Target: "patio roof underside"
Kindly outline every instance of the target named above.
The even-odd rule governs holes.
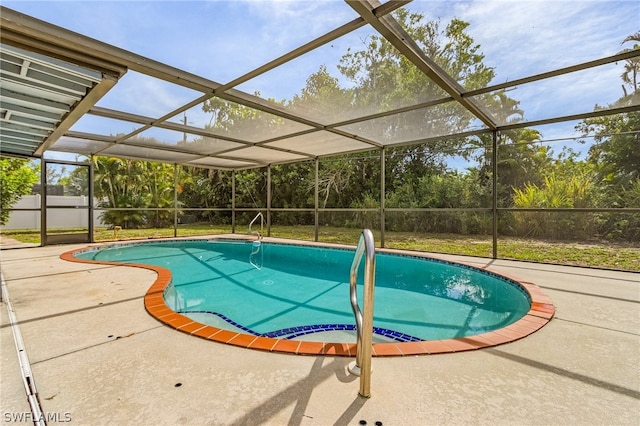
[[[613,106],[609,99],[590,99],[586,102],[576,102],[573,109],[564,116],[539,114],[517,119],[492,100],[502,92],[535,92],[541,103],[551,102],[555,85],[572,86],[577,94],[585,79],[600,80],[619,92],[620,82],[610,78],[612,66],[640,55],[640,50],[632,50],[530,75],[479,89],[468,90],[446,73],[428,56],[391,15],[394,10],[409,3],[402,1],[380,4],[364,0],[346,2],[353,12],[352,20],[249,72],[223,84],[73,32],[3,7],[1,11],[1,60],[0,150],[2,154],[40,158],[45,151],[139,159],[221,169],[243,169],[275,164],[312,160],[320,157],[399,146],[426,143],[434,139],[455,137],[577,120],[592,116],[616,114],[640,110],[639,98],[632,98],[627,104]],[[260,95],[259,82],[283,77],[281,71],[305,55],[316,55],[319,69],[323,64],[323,51],[342,38],[359,31],[383,37],[408,61],[416,72],[422,73],[438,87],[426,97],[408,97],[393,104],[341,105],[330,98],[306,103],[276,102]],[[105,107],[101,102],[105,95],[129,89],[125,80],[131,75],[182,90],[184,101],[156,117]],[[213,99],[244,110],[246,118],[224,128],[212,126],[212,115],[203,113],[203,105]],[[100,124],[85,130],[87,122]],[[462,120],[451,119],[454,115],[466,117]]]

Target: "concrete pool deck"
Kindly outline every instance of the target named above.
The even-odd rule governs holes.
[[[60,259],[60,253],[86,245],[65,245],[1,251],[0,265],[27,352],[43,412],[51,424],[68,422],[72,424],[217,425],[241,424],[306,425],[358,424],[364,420],[369,425],[466,424],[636,424],[640,423],[640,274],[434,254],[438,258],[461,261],[538,284],[554,302],[557,316],[547,325],[524,339],[490,348],[458,353],[374,359],[370,400],[358,396],[359,379],[347,374],[348,357],[321,357],[268,353],[200,339],[165,326],[145,312],[143,297],[156,278],[155,272],[132,267],[72,263]],[[32,424],[16,351],[4,301],[1,308],[0,361],[2,422]]]

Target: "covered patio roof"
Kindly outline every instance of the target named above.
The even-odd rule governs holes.
[[[554,103],[553,85],[572,86],[576,94],[585,78],[599,80],[619,91],[619,81],[611,81],[610,70],[616,63],[640,56],[640,50],[627,50],[552,69],[469,91],[440,67],[392,16],[391,12],[410,3],[406,1],[380,2],[361,0],[348,2],[353,19],[226,83],[220,83],[3,7],[0,11],[1,57],[0,154],[39,158],[47,151],[129,158],[222,169],[242,169],[309,160],[321,157],[400,146],[422,144],[433,140],[579,120],[585,118],[640,110],[640,98],[634,97],[625,105],[613,107],[610,99],[591,99],[587,102],[576,102],[575,107],[564,115],[542,113],[516,120],[489,99],[502,91],[534,91],[543,103]],[[258,89],[251,94],[245,88],[270,78],[278,78],[278,72],[302,56],[325,49],[338,39],[357,31],[383,37],[418,71],[438,86],[437,96],[397,105],[377,105],[343,108],[329,101],[301,108],[261,96]],[[181,88],[188,100],[161,114],[152,116],[114,109],[103,105],[101,99],[124,80],[128,72]],[[203,105],[212,98],[246,110],[252,119],[228,129],[215,128],[202,114]],[[412,123],[412,114],[419,110],[424,118],[444,105],[450,110],[469,117],[464,126],[452,128],[446,116],[434,113],[429,123]],[[104,121],[107,132],[87,131],[76,126],[85,116]],[[390,119],[396,119],[404,124],[403,130],[390,135],[386,130]],[[531,64],[530,70],[539,70],[539,64]]]

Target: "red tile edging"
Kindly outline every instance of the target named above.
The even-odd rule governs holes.
[[[60,255],[61,259],[73,262],[137,267],[155,271],[158,277],[147,291],[144,298],[144,306],[148,313],[162,323],[179,331],[205,339],[236,346],[265,351],[305,355],[319,355],[355,357],[356,343],[330,343],[277,339],[250,335],[222,329],[197,322],[170,309],[166,304],[163,297],[164,290],[171,283],[171,273],[168,269],[151,265],[86,260],[74,257],[75,253],[85,251],[93,247],[89,247],[68,251]],[[536,285],[505,274],[490,272],[518,283],[531,299],[531,309],[524,317],[504,328],[477,335],[451,339],[413,342],[374,343],[372,355],[379,357],[421,355],[460,352],[500,345],[521,339],[537,331],[549,322],[555,314],[555,308],[548,296]],[[476,269],[482,269],[462,262],[446,262],[460,264]],[[413,256],[431,258],[425,254],[413,252]],[[397,250],[384,250],[390,252],[401,252]]]

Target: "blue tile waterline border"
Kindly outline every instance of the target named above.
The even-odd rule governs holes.
[[[260,333],[246,327],[234,321],[222,314],[215,312],[203,310],[185,310],[177,312],[184,315],[199,313],[200,314],[207,314],[216,316],[233,326],[249,334],[260,337],[277,338],[281,338],[287,340],[292,340],[300,336],[324,332],[335,331],[356,331],[356,326],[352,324],[322,324],[298,326],[290,327],[265,333]],[[376,335],[391,339],[396,342],[413,342],[422,341],[423,339],[403,333],[388,329],[379,327],[374,327],[372,332]]]

